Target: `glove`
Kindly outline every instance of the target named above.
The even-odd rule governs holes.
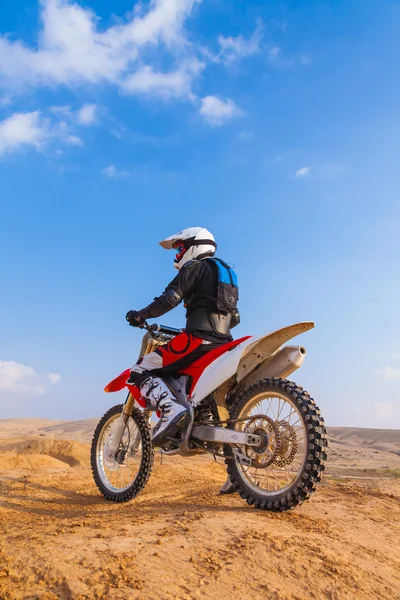
[[[130,310],[126,315],[126,319],[132,327],[142,327],[146,321],[140,317],[138,312],[134,310]]]

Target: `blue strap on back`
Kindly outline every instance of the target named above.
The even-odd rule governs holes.
[[[213,257],[208,259],[211,260],[217,265],[219,282],[232,285],[238,288],[238,283],[237,276],[234,270],[225,263],[219,259]]]

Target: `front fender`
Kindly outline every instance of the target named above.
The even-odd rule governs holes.
[[[141,406],[145,408],[147,404],[145,400],[141,395],[139,388],[133,385],[127,385],[127,381],[130,375],[130,368],[124,371],[108,384],[103,390],[108,393],[113,392],[117,392],[121,390],[126,387],[135,399],[137,403]]]
[[[109,383],[107,385],[104,389],[105,393],[116,392],[122,390],[123,388],[127,386],[126,382],[129,377],[130,373],[130,369],[128,369],[124,371]]]

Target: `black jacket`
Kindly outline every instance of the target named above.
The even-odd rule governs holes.
[[[217,270],[212,261],[204,259],[190,261],[181,267],[178,274],[166,288],[162,295],[158,297],[148,306],[139,312],[139,316],[144,319],[155,318],[160,316],[171,310],[183,300],[186,308],[186,331],[211,342],[224,343],[232,340],[230,329],[239,323],[240,318],[238,312],[234,315],[218,311],[215,301],[218,283],[218,277]]]

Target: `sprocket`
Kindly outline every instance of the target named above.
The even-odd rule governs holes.
[[[297,437],[295,429],[286,421],[281,421],[277,423],[280,432],[281,440],[280,448],[274,461],[274,465],[278,468],[283,468],[291,464],[298,450]]]

